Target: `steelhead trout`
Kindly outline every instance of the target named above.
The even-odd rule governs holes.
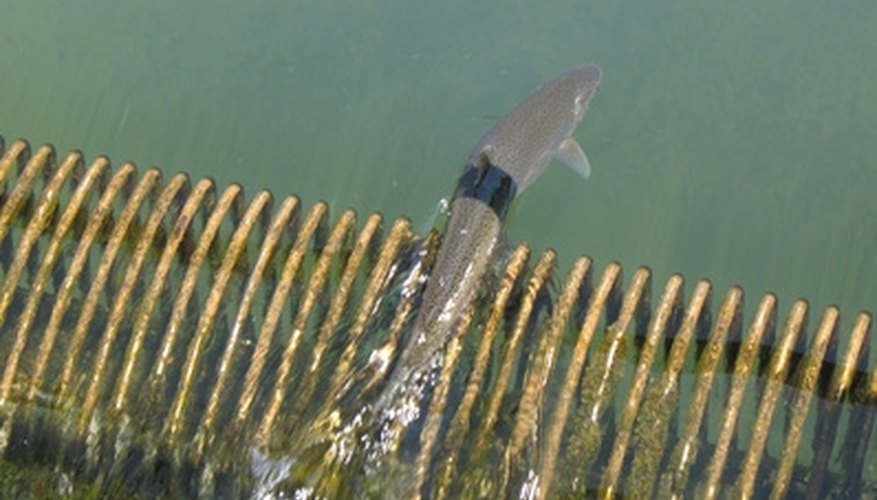
[[[411,335],[383,387],[372,386],[388,369],[390,350],[381,348],[372,353],[367,363],[348,379],[338,393],[328,397],[333,401],[295,441],[301,442],[301,451],[293,455],[290,476],[305,479],[303,492],[320,497],[345,496],[340,492],[355,491],[360,481],[374,481],[390,488],[380,491],[382,497],[415,497],[410,472],[402,472],[408,464],[386,458],[401,446],[406,429],[425,411],[423,406],[441,368],[445,347],[464,311],[477,295],[500,238],[502,222],[512,199],[530,185],[544,170],[552,158],[557,158],[585,177],[590,174],[589,162],[572,135],[584,115],[601,79],[601,70],[593,64],[571,69],[543,85],[498,122],[481,140],[469,156],[451,203],[451,213],[432,269],[428,277],[423,299]],[[396,478],[390,483],[383,483],[387,477]]]
[[[412,334],[376,406],[378,412],[388,412],[395,416],[410,415],[403,420],[416,418],[417,411],[413,409],[428,383],[427,378],[440,364],[442,350],[462,312],[475,297],[499,241],[502,222],[513,197],[528,187],[545,169],[552,158],[558,159],[586,178],[590,175],[590,163],[572,135],[584,116],[601,79],[601,69],[594,64],[571,69],[544,84],[500,120],[481,140],[469,156],[451,204],[451,213],[435,263],[428,279],[422,304]]]

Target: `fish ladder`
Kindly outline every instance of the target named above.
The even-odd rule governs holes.
[[[388,223],[377,213],[362,219],[351,209],[332,217],[325,202],[306,207],[294,196],[278,200],[266,190],[247,198],[240,184],[219,190],[212,180],[138,169],[129,163],[114,167],[102,156],[88,164],[76,150],[59,160],[51,145],[33,149],[22,139],[7,144],[0,139],[0,493],[36,496],[154,495],[263,496],[274,494],[325,496],[534,497],[593,496],[858,498],[877,495],[877,370],[870,356],[872,315],[860,311],[843,327],[836,306],[812,314],[806,300],[796,300],[783,312],[772,293],[757,299],[752,317],[743,317],[744,293],[738,286],[718,293],[706,279],[687,286],[679,274],[653,287],[651,270],[640,266],[625,281],[618,262],[596,270],[588,256],[577,259],[565,276],[557,271],[554,251],[532,256],[524,244],[513,249],[461,319],[446,348],[435,386],[422,400],[422,414],[377,454],[368,439],[382,429],[364,429],[351,441],[344,424],[379,393],[409,334],[440,236],[417,236],[405,218]]]

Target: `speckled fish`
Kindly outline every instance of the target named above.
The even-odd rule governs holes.
[[[453,199],[450,216],[433,270],[429,276],[423,300],[410,340],[402,354],[377,406],[378,410],[398,416],[404,414],[416,419],[416,411],[401,411],[403,405],[412,410],[427,384],[428,375],[440,364],[441,352],[462,312],[475,297],[499,240],[502,221],[512,198],[530,185],[545,169],[552,158],[558,159],[586,178],[590,175],[590,163],[572,135],[584,116],[601,79],[601,69],[595,65],[586,65],[568,70],[540,87],[498,122],[482,139],[470,154]]]

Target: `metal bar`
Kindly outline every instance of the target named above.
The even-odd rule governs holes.
[[[429,389],[412,400],[419,418],[397,421],[392,414],[375,415],[373,407],[408,339],[437,248],[435,232],[421,239],[402,218],[384,235],[380,213],[360,222],[350,209],[330,223],[327,204],[318,201],[306,213],[294,196],[274,207],[266,190],[246,201],[240,185],[218,191],[208,178],[191,184],[183,173],[164,180],[156,168],[139,173],[131,163],[113,169],[103,156],[87,166],[77,151],[57,163],[53,148],[0,139],[0,461],[28,480],[16,492],[43,481],[32,474],[57,474],[110,495],[194,496],[395,495],[411,497],[507,496],[694,497],[742,496],[865,497],[877,494],[874,429],[877,418],[877,371],[871,358],[871,313],[859,312],[844,336],[838,308],[826,307],[811,339],[806,335],[807,302],[795,301],[776,337],[777,297],[767,293],[746,323],[741,288],[730,287],[717,309],[711,306],[712,285],[704,279],[694,285],[686,302],[683,276],[670,276],[656,305],[651,303],[651,271],[640,267],[625,287],[620,264],[612,262],[599,273],[587,256],[576,260],[561,287],[554,289],[556,254],[549,250],[528,268],[529,248],[523,244],[501,257],[500,276],[485,279],[480,295],[459,319]]]

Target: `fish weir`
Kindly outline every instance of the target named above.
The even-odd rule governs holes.
[[[104,156],[87,165],[79,151],[58,160],[51,145],[32,150],[23,139],[6,145],[0,136],[0,437],[0,487],[4,496],[285,496],[563,497],[572,495],[689,497],[748,496],[854,498],[877,495],[876,372],[870,353],[871,314],[859,311],[844,329],[835,306],[820,312],[811,326],[808,302],[795,300],[784,317],[772,293],[758,299],[752,318],[743,318],[744,291],[734,286],[714,301],[711,282],[700,279],[688,291],[680,274],[653,288],[650,269],[636,268],[625,284],[619,263],[597,270],[587,256],[577,259],[564,277],[555,270],[555,252],[532,256],[524,244],[514,248],[457,325],[418,417],[379,453],[368,448],[369,437],[384,429],[359,428],[351,440],[349,427],[379,392],[406,342],[437,246],[437,235],[417,236],[404,218],[387,225],[378,213],[359,221],[352,209],[332,217],[322,201],[306,209],[295,196],[277,200],[265,190],[247,200],[239,184],[219,191],[212,181],[122,165],[114,168]]]

